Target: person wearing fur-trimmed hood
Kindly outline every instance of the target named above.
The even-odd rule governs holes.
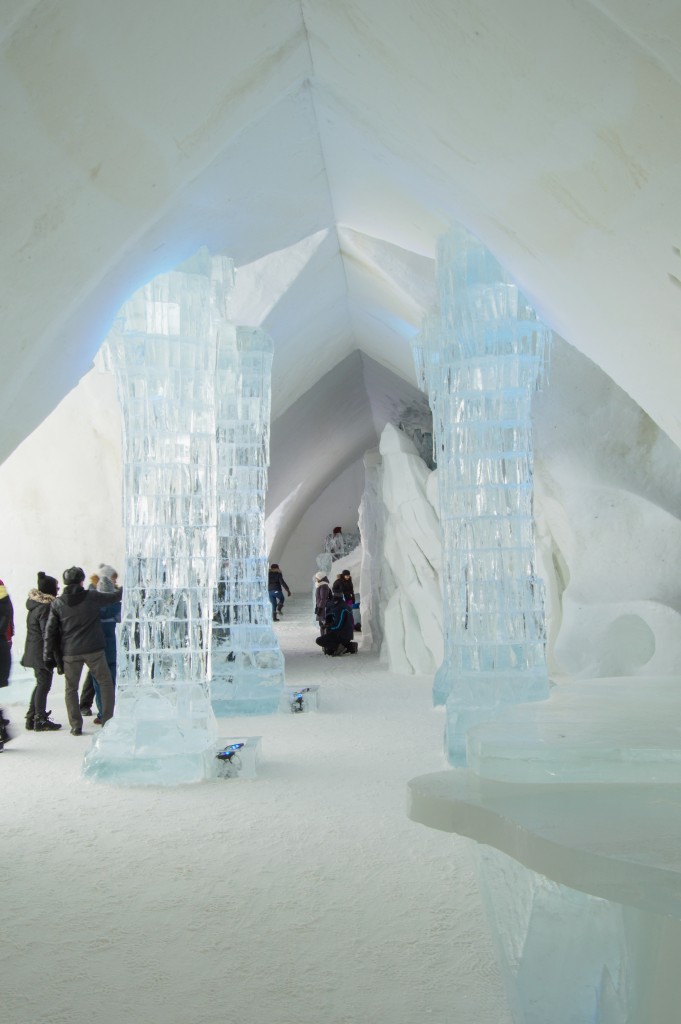
[[[37,575],[37,586],[29,591],[26,603],[27,613],[25,649],[21,661],[22,666],[33,669],[36,683],[30,698],[28,711],[26,717],[26,729],[33,731],[53,731],[61,728],[60,724],[52,721],[46,707],[47,697],[51,688],[53,677],[53,669],[46,666],[43,657],[43,651],[47,622],[51,605],[57,595],[59,587],[56,578],[39,571]]]
[[[327,575],[323,571],[318,571],[315,575],[315,616],[319,625],[322,635],[325,631],[325,624],[327,605],[331,595],[331,586]]]

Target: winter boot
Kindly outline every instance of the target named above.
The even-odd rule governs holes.
[[[25,722],[25,727],[27,731],[34,731],[34,724],[35,720],[33,712],[29,712],[26,717]]]
[[[5,718],[2,709],[0,709],[0,745],[3,745],[10,741],[11,735],[8,730],[9,719]]]
[[[50,710],[43,716],[37,716],[34,721],[34,729],[36,732],[43,731],[55,731],[62,728],[61,724],[51,721],[49,717],[51,714]]]

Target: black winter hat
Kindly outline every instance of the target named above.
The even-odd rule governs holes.
[[[58,583],[57,579],[46,574],[42,570],[37,573],[37,588],[41,593],[49,595],[56,596],[58,591]]]
[[[83,569],[79,567],[73,566],[63,572],[63,581],[66,586],[79,583],[84,582],[85,576]]]

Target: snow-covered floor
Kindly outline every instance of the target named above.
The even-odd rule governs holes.
[[[189,787],[121,789],[82,781],[80,763],[95,727],[87,723],[83,738],[72,737],[66,727],[53,735],[23,732],[24,702],[14,704],[16,685],[0,693],[16,736],[0,756],[2,795],[0,974],[0,1018],[4,1024],[379,1024],[511,1024],[465,841],[415,825],[406,818],[406,781],[414,775],[443,769],[442,744],[443,714],[430,705],[430,678],[393,676],[369,654],[327,659],[316,649],[307,601],[288,601],[278,629],[286,656],[287,685],[321,684],[319,713],[226,720],[220,734],[262,734],[263,762],[258,780],[221,780]],[[61,677],[56,679],[49,705],[56,720],[66,723]]]

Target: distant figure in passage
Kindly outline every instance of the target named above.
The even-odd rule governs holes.
[[[354,630],[354,624],[352,612],[347,606],[342,596],[338,594],[333,594],[327,605],[327,613],[325,623],[325,633],[316,639],[316,644],[323,648],[325,654],[335,656],[347,653],[357,653],[358,644],[353,640]]]
[[[330,553],[334,560],[341,557],[346,553],[345,548],[345,539],[344,539],[341,526],[335,526],[332,531],[325,539],[325,543],[324,547],[326,552]]]
[[[343,533],[341,526],[335,526],[332,531],[325,539],[324,546],[325,552],[331,555],[332,560],[334,561],[347,555],[358,546],[361,541],[360,535],[357,532]]]
[[[283,591],[286,590],[288,596],[291,597],[291,592],[287,584],[284,579],[278,563],[272,563],[269,570],[268,577],[268,593],[270,601],[272,605],[273,617],[273,621],[278,621],[278,617],[277,612],[281,613],[285,599]]]
[[[105,655],[106,642],[99,613],[103,606],[120,602],[123,591],[115,589],[112,594],[83,589],[85,575],[82,568],[74,566],[63,573],[64,593],[52,602],[46,629],[43,657],[46,666],[54,668],[60,655],[63,659],[65,679],[65,699],[72,735],[81,736],[83,720],[78,699],[78,686],[83,665],[87,665],[100,686],[102,705],[101,719],[103,724],[114,715],[114,685]]]
[[[13,605],[3,581],[0,579],[0,688],[8,686],[11,666],[11,653],[12,639],[14,635],[14,624]],[[3,710],[0,706],[0,752],[3,748],[5,743],[9,741],[11,737],[8,729],[9,719],[5,718]]]
[[[105,656],[115,687],[117,666],[116,624],[121,621],[122,602],[118,602],[101,608],[100,617],[105,638]],[[100,564],[96,590],[100,593],[111,593],[116,592],[118,575],[114,568],[105,564]],[[102,705],[101,692],[98,681],[93,674],[89,673],[92,679],[98,713],[94,720],[93,724],[102,726]]]
[[[331,589],[327,575],[323,571],[318,571],[315,575],[315,616],[319,625],[322,636],[326,628],[325,624],[327,609],[327,604],[331,596]]]
[[[22,666],[33,669],[36,684],[31,695],[25,721],[27,731],[53,731],[61,729],[61,724],[51,721],[51,712],[46,709],[47,697],[51,688],[53,677],[53,668],[46,667],[43,656],[43,652],[47,623],[51,605],[58,595],[59,586],[56,578],[39,571],[37,575],[37,587],[29,590],[26,605],[27,612],[25,649],[21,661]],[[57,663],[59,671],[64,671],[60,658]]]

